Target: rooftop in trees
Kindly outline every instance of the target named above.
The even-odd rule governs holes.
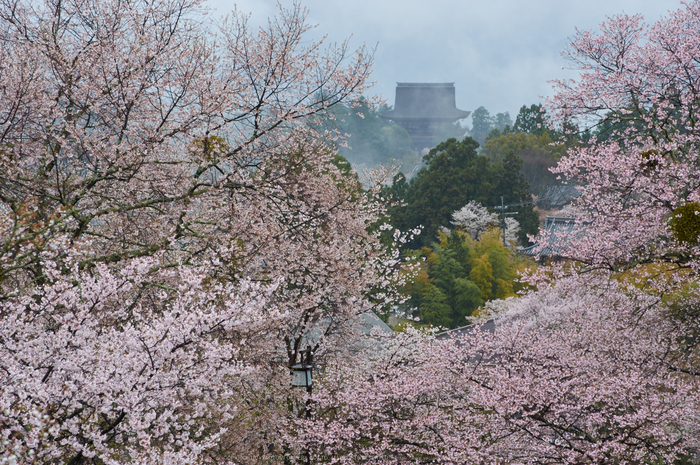
[[[521,254],[534,257],[539,257],[540,260],[544,259],[559,258],[565,255],[571,239],[581,234],[580,225],[577,225],[575,218],[567,217],[553,217],[547,216],[540,239],[536,244],[519,250]]]
[[[453,122],[467,117],[471,112],[456,108],[454,83],[402,83],[397,83],[394,109],[381,115],[382,117],[396,121],[402,120],[421,119],[437,120],[447,122]]]

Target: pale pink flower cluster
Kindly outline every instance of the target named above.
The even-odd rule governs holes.
[[[571,244],[569,265],[542,269],[529,277],[534,290],[502,305],[492,329],[473,327],[456,340],[408,328],[392,337],[359,328],[363,311],[391,308],[399,268],[398,251],[387,252],[377,239],[380,232],[403,244],[419,231],[372,230],[386,209],[378,187],[393,174],[386,169],[365,177],[376,184],[362,191],[357,176],[337,168],[331,144],[338,135],[319,128],[325,108],[360,96],[371,67],[371,54],[307,41],[303,9],[295,5],[255,32],[238,12],[216,26],[193,0],[0,2],[0,458],[8,463],[397,463],[667,463],[698,446],[697,321],[697,244],[677,240],[668,222],[678,207],[700,200],[696,98],[700,72],[700,2],[694,2],[649,28],[637,17],[614,17],[598,33],[580,33],[571,44],[571,56],[584,72],[579,81],[563,83],[550,103],[558,122],[580,121],[610,111],[623,125],[608,143],[592,142],[571,150],[557,169],[582,190],[576,216],[582,226]],[[308,345],[314,355],[313,394],[292,387],[290,371]]]
[[[583,73],[578,81],[555,81],[557,93],[547,104],[558,122],[578,123],[580,130],[606,116],[613,126],[606,142],[592,141],[570,151],[556,168],[567,180],[580,186],[582,194],[577,203],[579,209],[577,217],[588,232],[579,236],[578,246],[571,248],[570,257],[596,268],[616,269],[627,264],[659,260],[696,268],[699,262],[696,244],[679,242],[669,227],[669,220],[677,208],[700,199],[700,167],[697,154],[700,149],[700,131],[698,127],[698,81],[700,74],[700,3],[693,1],[654,24],[646,25],[640,16],[617,15],[604,23],[599,32],[579,32],[574,38],[566,55]]]
[[[239,11],[220,21],[209,16],[199,0],[16,1],[0,3],[0,458],[21,463],[262,463],[288,455],[280,432],[304,403],[303,392],[292,388],[289,367],[300,361],[300,352],[310,345],[320,366],[346,356],[360,314],[391,299],[397,255],[387,254],[369,227],[385,212],[376,185],[363,190],[355,174],[336,167],[332,145],[338,135],[319,124],[329,106],[360,98],[372,65],[372,52],[308,40],[304,9],[297,4],[284,8],[261,29],[253,29]],[[387,172],[369,178],[381,183]]]
[[[101,265],[92,273],[76,271],[56,278],[51,284],[37,287],[32,294],[4,303],[0,333],[1,385],[0,398],[3,450],[14,453],[21,463],[45,463],[67,457],[98,457],[105,463],[150,463],[168,458],[169,463],[190,463],[215,444],[225,431],[225,423],[237,414],[239,393],[234,387],[237,380],[254,374],[256,368],[242,360],[242,339],[230,337],[235,334],[255,335],[261,333],[271,320],[281,320],[286,316],[269,303],[276,288],[251,283],[229,284],[207,284],[203,276],[187,266],[153,275],[147,271],[156,263],[154,259],[140,259],[128,264],[116,273]],[[134,290],[146,280],[158,280],[162,277],[177,284],[177,290],[169,292],[160,288]],[[201,441],[192,441],[195,431],[200,431]]]
[[[679,240],[672,226],[678,208],[700,200],[700,133],[698,115],[700,72],[700,1],[689,1],[677,12],[649,27],[639,16],[617,16],[603,24],[599,32],[578,32],[566,54],[582,72],[578,80],[556,83],[557,93],[548,103],[554,121],[569,129],[599,122],[601,117],[609,118],[612,128],[606,140],[593,138],[571,149],[555,170],[582,191],[573,208],[579,226],[567,239],[563,262],[544,267],[526,277],[534,288],[519,298],[485,310],[497,319],[451,333],[450,339],[408,330],[362,361],[354,360],[328,371],[322,388],[313,395],[314,416],[299,422],[308,439],[303,447],[330,463],[497,463],[542,464],[672,463],[684,454],[697,461],[700,435],[699,355],[698,350],[698,240]],[[467,208],[455,215],[457,222],[478,216]],[[700,232],[700,224],[689,218],[689,229]]]
[[[467,336],[439,340],[411,330],[397,336],[358,367],[356,361],[334,371],[323,390],[313,396],[315,417],[301,421],[306,440],[305,447],[332,463],[568,463],[638,463],[653,459],[671,462],[679,453],[699,444],[697,384],[678,370],[683,347],[677,336],[688,329],[672,323],[657,307],[658,299],[638,290],[623,289],[615,283],[572,277],[524,297],[496,325],[495,333],[480,330],[478,324]]]

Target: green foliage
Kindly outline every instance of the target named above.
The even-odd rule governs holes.
[[[208,162],[211,162],[216,160],[231,148],[225,139],[219,136],[210,134],[201,138],[195,139],[192,144],[193,146],[190,152],[192,156]]]
[[[643,132],[645,125],[643,121],[641,112],[637,109],[625,109],[623,110],[610,111],[602,117],[593,130],[593,135],[595,135],[598,142],[613,141],[625,138],[625,131],[632,130],[638,133]]]
[[[353,175],[352,167],[350,163],[346,158],[339,154],[335,154],[333,158],[333,163],[340,171],[343,176],[349,176]]]
[[[409,298],[407,306],[415,311],[422,323],[453,328],[467,324],[466,317],[470,316],[488,300],[505,298],[514,295],[520,286],[516,281],[518,271],[527,266],[525,262],[511,253],[502,243],[498,229],[494,228],[477,241],[461,230],[452,230],[449,235],[441,234],[439,243],[408,254],[415,259],[423,261],[422,267],[403,291]]]
[[[461,143],[452,138],[434,148],[423,158],[427,165],[423,168],[407,183],[402,182],[396,183],[388,189],[388,193],[397,200],[402,200],[405,204],[390,208],[389,213],[392,225],[404,231],[423,225],[423,232],[409,245],[413,247],[428,245],[435,240],[440,225],[449,226],[452,213],[466,203],[480,192],[492,190],[487,180],[491,177],[488,161],[485,157],[479,157],[476,152],[478,145],[472,138],[465,138]]]
[[[532,198],[530,191],[530,187],[522,172],[523,166],[523,161],[514,154],[505,156],[502,162],[492,165],[496,171],[496,181],[494,184],[494,194],[503,196],[505,204],[515,204],[519,203],[530,202]],[[520,223],[519,239],[521,244],[528,244],[527,234],[535,235],[538,231],[539,227],[539,218],[537,214],[533,209],[532,203],[515,207],[519,214],[512,216]]]
[[[470,132],[471,137],[475,139],[481,146],[494,130],[498,133],[505,132],[509,132],[513,123],[508,112],[502,113],[498,113],[493,118],[485,107],[481,106],[472,113],[472,128]]]
[[[475,257],[473,261],[473,266],[469,276],[470,280],[475,283],[477,287],[481,290],[481,297],[483,300],[487,300],[491,297],[492,291],[491,283],[493,275],[493,267],[489,260],[489,254],[485,252],[485,254]]]
[[[508,112],[503,113],[497,113],[494,119],[494,129],[495,129],[501,132],[509,132],[514,124]]]
[[[447,296],[437,287],[428,282],[421,296],[420,312],[421,320],[437,326],[449,327],[451,322],[450,313],[451,315],[451,309],[447,302]]]
[[[533,134],[537,136],[541,136],[547,134],[551,140],[563,143],[567,147],[577,146],[581,141],[588,141],[591,135],[589,130],[581,132],[577,126],[570,122],[564,121],[559,130],[555,130],[551,127],[548,116],[541,104],[534,104],[529,107],[522,106],[517,116],[511,132],[520,133]]]
[[[520,109],[513,127],[513,132],[522,132],[536,135],[549,134],[551,139],[552,135],[551,130],[548,128],[546,114],[543,110],[541,104],[534,104],[529,107],[524,105]]]
[[[566,152],[566,146],[563,142],[552,146],[552,139],[549,132],[543,132],[539,134],[520,132],[512,132],[506,134],[494,133],[485,143],[481,153],[493,162],[503,161],[506,157],[515,156],[523,161],[522,174],[530,186],[530,192],[535,195],[542,195],[549,186],[560,184],[556,175],[548,171]]]
[[[440,144],[429,152],[423,159],[427,166],[423,168],[408,182],[403,177],[396,179],[394,184],[385,190],[385,194],[404,202],[389,209],[390,223],[404,232],[422,225],[424,231],[407,247],[418,247],[430,245],[436,238],[440,226],[451,227],[452,214],[472,200],[476,201],[487,207],[499,206],[502,195],[506,204],[512,204],[530,201],[529,187],[521,172],[522,161],[516,157],[508,156],[500,163],[491,163],[487,157],[477,154],[478,143],[469,137],[461,141],[450,139]],[[536,234],[538,227],[538,219],[530,204],[518,207],[519,214],[515,217],[521,225],[521,242],[526,243],[526,234]]]
[[[472,125],[471,136],[482,145],[486,138],[493,128],[493,122],[489,112],[485,107],[481,106],[472,113]]]
[[[690,202],[674,210],[669,221],[669,225],[676,239],[680,242],[692,245],[697,245],[700,234],[700,203],[694,202]]]
[[[563,144],[552,145],[552,139],[549,133],[545,132],[541,134],[528,133],[522,132],[512,132],[488,139],[484,144],[481,154],[488,157],[493,162],[502,161],[505,156],[509,154],[517,154],[526,150],[535,149],[546,153],[554,161],[559,160],[566,152],[566,146]]]

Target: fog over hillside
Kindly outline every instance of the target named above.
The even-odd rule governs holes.
[[[368,0],[338,1],[305,0],[301,4],[308,8],[309,23],[319,25],[313,33],[316,38],[328,34],[328,42],[339,42],[351,36],[351,48],[365,43],[369,47],[377,46],[372,80],[377,82],[373,90],[384,97],[389,105],[393,105],[396,82],[455,82],[457,108],[472,111],[483,105],[493,114],[507,111],[514,117],[521,105],[541,102],[541,96],[550,95],[551,87],[547,81],[554,79],[576,77],[560,55],[577,29],[582,30],[595,29],[606,17],[621,13],[632,14],[641,13],[650,23],[681,6],[680,0],[602,0],[579,1],[535,0],[525,2],[514,0],[500,0],[492,2],[466,2],[459,0],[438,0],[431,2],[412,0],[372,1]],[[251,13],[251,25],[265,24],[267,17],[275,13],[275,0],[241,0],[234,3],[223,0],[210,0],[205,4],[224,14],[236,6],[240,11]],[[291,0],[281,0],[283,6],[292,5]]]

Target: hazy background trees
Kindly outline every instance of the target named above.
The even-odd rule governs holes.
[[[337,147],[340,154],[357,167],[358,171],[378,165],[388,166],[392,164],[401,168],[404,172],[409,173],[420,163],[420,155],[411,148],[411,140],[407,130],[378,115],[391,109],[385,104],[377,106],[362,97],[356,101],[334,106],[331,111],[332,119],[325,121],[326,128],[333,130],[338,130],[344,137]]]
[[[482,146],[493,130],[501,132],[509,130],[514,125],[508,112],[502,113],[497,113],[493,118],[485,107],[481,106],[472,112],[472,127],[468,134]]]

